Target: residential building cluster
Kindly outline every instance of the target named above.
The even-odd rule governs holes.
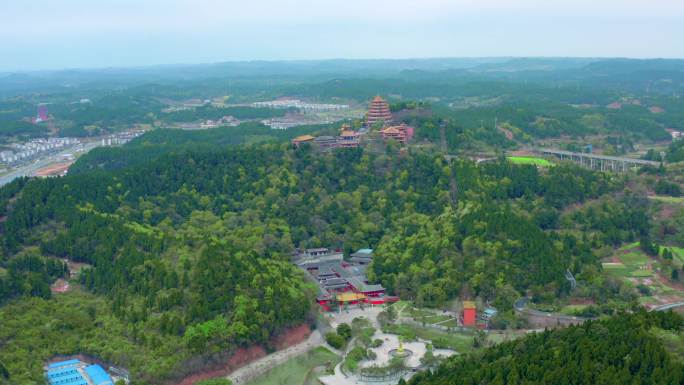
[[[668,132],[671,136],[673,141],[676,141],[682,139],[684,136],[682,131],[675,130],[673,129],[667,129]]]
[[[285,98],[287,99],[281,99],[270,101],[265,101],[252,103],[252,107],[259,108],[273,108],[282,109],[295,108],[304,112],[304,113],[311,112],[336,111],[348,109],[351,107],[345,104],[332,104],[310,103],[295,99]]]
[[[127,143],[131,140],[143,134],[145,132],[141,130],[130,130],[121,132],[109,135],[101,139],[101,146],[108,146],[121,145]]]
[[[25,143],[15,143],[10,145],[11,150],[0,151],[0,161],[7,164],[12,165],[26,161],[78,144],[79,140],[75,138],[59,137],[61,138],[49,138],[33,139]]]
[[[240,120],[239,120],[232,116],[223,116],[222,118],[215,120],[207,120],[200,123],[200,129],[206,129],[215,128],[221,126],[236,126],[240,124]]]

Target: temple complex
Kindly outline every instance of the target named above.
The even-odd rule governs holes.
[[[405,144],[412,138],[414,131],[413,127],[408,126],[403,123],[397,126],[391,126],[384,128],[380,130],[383,140],[387,140],[391,139],[395,140],[401,144]]]
[[[392,116],[390,111],[389,104],[383,99],[379,96],[376,96],[372,101],[369,106],[369,110],[366,117],[366,123],[367,127],[371,127],[378,122],[382,122],[382,125],[385,126],[392,123]]]
[[[304,270],[318,283],[319,291],[316,301],[325,310],[330,310],[334,306],[347,306],[364,304],[375,305],[380,305],[398,300],[398,297],[385,296],[385,288],[379,284],[370,284],[366,276],[366,271],[373,255],[371,249],[362,249],[351,255],[357,256],[349,262],[345,261],[341,249],[333,250],[325,248],[315,249],[297,250],[293,256],[293,262],[300,268]]]
[[[342,126],[340,135],[337,139],[337,147],[344,148],[350,148],[359,147],[360,143],[360,136],[361,134],[357,131],[352,130],[350,126],[346,124]]]
[[[304,143],[313,143],[316,149],[320,151],[325,151],[337,148],[353,148],[360,147],[361,143],[360,139],[361,137],[361,133],[352,129],[349,125],[345,124],[341,127],[339,136],[322,136],[314,137],[310,135],[305,135],[299,136],[291,140],[292,144],[297,147]]]

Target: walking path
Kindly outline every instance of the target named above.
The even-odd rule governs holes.
[[[450,321],[454,321],[457,319],[455,318],[451,318],[438,322],[437,322],[432,325],[438,325],[449,322]]]
[[[325,343],[318,329],[314,330],[305,341],[282,350],[272,353],[234,371],[226,377],[235,385],[242,385],[265,373],[275,367],[286,362],[288,360],[303,354]]]

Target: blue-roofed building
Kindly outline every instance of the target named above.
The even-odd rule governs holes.
[[[74,359],[52,363],[47,366],[46,375],[48,381],[50,385],[113,385],[112,379],[100,365],[89,365],[77,359]]]
[[[482,318],[486,320],[488,320],[496,316],[498,312],[495,308],[494,308],[489,307],[485,309],[482,315]]]
[[[113,385],[112,379],[106,371],[99,365],[95,364],[96,365],[91,365],[85,368],[85,372],[91,381],[93,385]]]
[[[77,359],[74,359],[70,360],[62,361],[54,363],[48,365],[48,368],[55,368],[72,365],[79,364],[81,363],[81,361]]]
[[[89,385],[81,372],[83,364],[80,360],[67,360],[48,365],[46,376],[50,385]]]

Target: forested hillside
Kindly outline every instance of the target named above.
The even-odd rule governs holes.
[[[96,170],[111,170],[129,167],[156,159],[165,154],[189,151],[202,151],[217,146],[264,143],[282,143],[303,134],[335,134],[338,130],[339,124],[308,125],[295,127],[285,130],[274,130],[260,123],[252,122],[246,122],[234,127],[220,127],[208,130],[194,131],[175,129],[167,129],[155,130],[133,140],[125,148],[117,147],[111,147],[97,148],[85,155],[68,170],[71,175]]]
[[[439,306],[461,294],[476,295],[495,302],[502,312],[510,312],[512,301],[527,290],[536,296],[563,295],[570,289],[563,275],[568,268],[588,287],[601,291],[619,290],[619,285],[596,278],[601,265],[584,237],[562,229],[557,219],[566,207],[622,190],[624,180],[566,165],[543,169],[500,161],[479,165],[465,159],[448,162],[438,154],[389,146],[384,154],[349,148],[322,155],[305,146],[296,150],[285,144],[225,146],[210,143],[219,130],[193,134],[177,131],[155,131],[116,151],[118,157],[133,153],[135,161],[111,166],[112,153],[95,153],[78,161],[73,174],[60,178],[21,180],[2,188],[0,207],[8,214],[3,225],[0,283],[1,316],[12,320],[3,331],[0,358],[18,382],[29,384],[41,381],[40,364],[54,354],[89,353],[130,369],[135,379],[154,383],[187,373],[216,356],[244,345],[269,344],[270,338],[285,328],[308,321],[314,290],[288,261],[294,247],[342,247],[347,252],[365,246],[378,250],[369,275],[395,293],[424,305]],[[24,297],[51,298],[48,286],[55,278],[66,276],[62,259],[84,264],[77,281],[88,293],[78,290],[35,305],[46,311],[34,313]],[[56,302],[70,306],[69,295],[81,298],[79,306],[63,317],[80,317],[60,327],[50,322]],[[452,177],[458,182],[457,204],[453,206],[449,183]],[[639,236],[639,229],[626,224],[624,238],[630,240]],[[101,341],[91,322],[101,325],[112,337]],[[56,338],[54,328],[39,329],[45,324],[64,329],[65,339]],[[154,156],[143,156],[145,146],[160,146]]]
[[[519,340],[500,344],[476,355],[457,356],[450,359],[434,372],[420,373],[410,380],[410,385],[423,385],[532,384],[664,384],[671,385],[684,383],[684,365],[680,357],[672,356],[666,349],[664,340],[668,337],[680,342],[684,331],[682,318],[674,313],[648,313],[641,311],[634,314],[623,314],[604,321],[588,321],[582,325],[536,333]]]

